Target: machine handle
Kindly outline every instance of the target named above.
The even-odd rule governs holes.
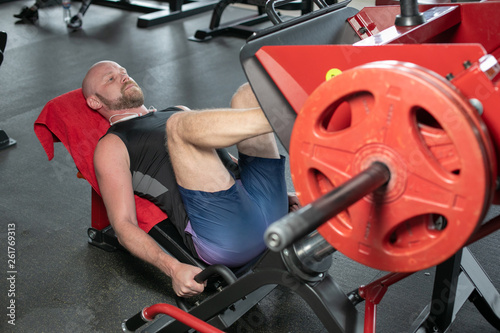
[[[234,273],[227,267],[223,265],[213,265],[206,268],[201,272],[194,277],[194,280],[199,283],[201,283],[206,280],[210,277],[214,275],[218,275],[222,277],[228,284],[230,284],[234,283],[237,279]]]
[[[388,168],[384,163],[376,162],[369,167],[340,186],[313,202],[295,212],[290,213],[279,220],[271,224],[267,229],[264,235],[265,242],[269,249],[278,252],[291,245],[299,239],[305,236],[339,213],[365,196],[388,182],[390,178],[390,172]]]
[[[282,23],[283,21],[276,10],[275,6],[281,6],[297,0],[267,0],[265,6],[265,10],[271,22],[275,25]],[[316,5],[321,9],[327,7],[328,5],[325,0],[313,0]]]
[[[143,313],[144,309],[132,317],[122,323],[122,331],[127,333],[132,332],[134,332],[149,321],[143,317]]]
[[[277,2],[281,5],[287,4],[296,0],[267,0],[265,6],[265,10],[271,22],[275,25],[277,25],[283,22],[275,8]]]
[[[164,303],[159,303],[143,309],[142,311],[125,322],[123,323],[122,328],[124,332],[133,332],[149,321],[151,321],[159,314],[165,314],[177,320],[201,333],[222,333],[224,332],[214,327],[194,316],[172,305]]]
[[[223,265],[213,265],[208,267],[194,277],[194,280],[199,283],[201,283],[211,277],[217,275],[223,278],[225,282],[229,285],[235,282],[237,279],[233,272],[227,267]],[[176,297],[176,303],[178,307],[184,311],[188,312],[189,308],[188,306],[182,297]]]

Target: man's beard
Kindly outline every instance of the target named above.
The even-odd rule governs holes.
[[[129,109],[139,107],[144,104],[144,96],[142,91],[140,87],[133,83],[123,87],[121,91],[122,95],[121,97],[114,101],[108,99],[97,93],[96,95],[109,109],[114,111],[117,110]],[[125,94],[125,90],[131,85],[133,85],[138,89],[134,91],[131,91],[127,94]]]

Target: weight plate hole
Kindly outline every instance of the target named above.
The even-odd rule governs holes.
[[[419,125],[425,125],[433,128],[442,130],[443,129],[441,125],[439,123],[429,112],[424,109],[420,107],[417,107],[415,111],[416,120]]]
[[[392,250],[402,250],[424,246],[430,242],[435,241],[438,236],[446,229],[448,223],[446,218],[439,214],[427,214],[425,215],[421,215],[407,220],[399,224],[389,235],[388,240],[388,244]]]
[[[319,119],[321,128],[328,132],[335,132],[343,130],[353,126],[364,118],[362,115],[367,115],[372,109],[373,111],[374,98],[371,93],[362,91],[364,92],[356,92],[338,100],[333,104],[326,108],[323,116]]]
[[[445,229],[447,226],[447,220],[444,216],[436,214],[432,214],[432,222],[429,226],[430,229],[433,230],[441,231]]]
[[[311,171],[313,179],[313,184],[315,184],[316,188],[314,189],[316,193],[315,194],[319,197],[324,195],[332,191],[335,187],[331,181],[320,171],[316,169],[312,169]]]
[[[420,135],[420,140],[427,151],[429,156],[433,157],[434,162],[442,169],[450,174],[456,175],[460,175],[461,167],[460,156],[458,155],[457,148],[441,124],[426,110],[416,106],[413,111],[417,128]]]

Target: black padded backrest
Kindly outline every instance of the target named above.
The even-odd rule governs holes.
[[[346,19],[357,14],[358,10],[352,7],[345,7],[350,1],[343,1],[318,10],[289,20],[277,25],[262,30],[250,37],[240,51],[240,60],[248,80],[259,102],[271,123],[276,134],[287,151],[289,147],[290,137],[295,119],[296,113],[258,60],[254,54],[264,46],[291,45],[329,45],[352,44],[360,40],[356,33],[350,26]]]

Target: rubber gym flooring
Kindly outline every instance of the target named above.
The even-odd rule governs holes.
[[[0,30],[9,33],[4,62],[0,68],[0,127],[18,144],[0,153],[0,332],[69,332],[121,332],[120,323],[146,306],[161,302],[175,304],[169,279],[125,252],[106,252],[87,244],[87,229],[90,225],[90,188],[84,180],[77,179],[74,164],[62,144],[56,145],[55,159],[49,162],[33,131],[33,124],[45,103],[56,96],[79,87],[88,68],[98,60],[111,59],[124,66],[145,91],[146,104],[158,107],[183,104],[192,108],[225,107],[236,87],[246,80],[239,62],[239,51],[245,40],[234,37],[219,37],[205,43],[190,42],[186,39],[198,29],[208,27],[210,12],[145,29],[135,27],[139,13],[94,5],[87,11],[82,31],[68,32],[62,21],[61,7],[41,9],[38,25],[16,25],[12,15],[19,12],[22,6],[33,4],[29,1],[0,2]],[[288,290],[278,288],[231,327],[227,332],[324,332],[325,329],[305,302]],[[379,306],[377,332],[388,333],[407,332],[412,322],[430,301],[434,268],[417,273],[390,288]],[[336,252],[330,273],[346,292],[383,276],[383,272],[364,267]],[[500,289],[499,232],[470,246],[496,287]],[[496,332],[469,302],[459,312],[450,331],[457,333],[478,332]],[[7,238],[8,225],[15,225],[15,296],[9,295]],[[225,20],[249,14],[248,10],[234,7],[228,9]],[[11,299],[15,299],[15,326],[8,324],[8,306]],[[363,314],[363,303],[357,306]],[[356,1],[352,6],[364,5]]]

